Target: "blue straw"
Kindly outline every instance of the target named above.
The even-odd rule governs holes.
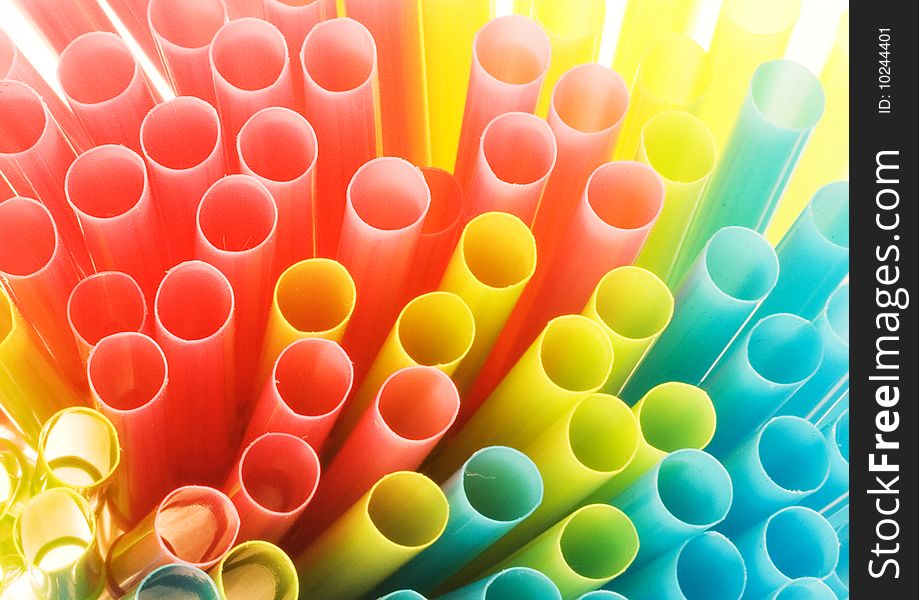
[[[802,505],[821,511],[834,504],[849,492],[849,411],[844,411],[836,421],[829,424],[824,428],[822,433],[827,454],[829,458],[829,474],[824,484],[813,494],[802,501]]]
[[[615,592],[607,590],[595,590],[579,596],[576,600],[629,600],[624,596]]]
[[[849,526],[848,522],[836,529],[840,544],[840,554],[839,561],[835,570],[826,580],[827,584],[839,598],[848,598],[849,594]]]
[[[380,597],[379,600],[426,600],[425,596],[413,590],[398,590],[384,596]]]
[[[815,423],[820,428],[824,428],[827,424],[835,422],[843,413],[849,410],[849,390],[847,384],[838,397],[826,403],[825,412],[817,411],[809,417],[809,420]]]
[[[807,578],[800,578],[789,582],[781,587],[771,598],[771,600],[837,600],[837,596],[829,586],[824,582],[816,578],[809,577]],[[848,598],[847,594],[844,598]]]
[[[508,600],[513,599],[542,600],[561,600],[561,595],[556,585],[549,578],[538,571],[524,567],[512,567],[499,572],[440,597],[443,600]]]
[[[151,571],[126,598],[134,600],[154,600],[176,596],[197,600],[219,600],[219,594],[215,583],[205,572],[196,567],[180,564],[168,564]]]

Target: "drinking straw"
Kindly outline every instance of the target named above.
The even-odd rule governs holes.
[[[87,501],[73,490],[65,488],[55,488],[38,493],[25,503],[13,526],[13,541],[31,580],[33,593],[42,598],[97,598],[101,593],[105,584],[103,572],[103,562],[95,535],[97,526],[96,519]]]
[[[334,257],[337,249],[345,210],[347,189],[353,175],[365,163],[379,154],[379,97],[376,44],[369,31],[353,19],[341,18],[323,22],[313,27],[306,37],[299,55],[303,68],[305,116],[314,127],[318,143],[322,150],[317,158],[316,175],[317,197],[326,199],[316,205],[316,247],[318,256]]]
[[[430,117],[431,165],[452,172],[455,162],[469,80],[474,40],[477,32],[495,16],[495,0],[446,0],[421,0],[421,11],[423,20],[425,72],[427,83],[427,109]]]
[[[182,0],[149,0],[147,11],[147,21],[164,67],[166,76],[178,96],[195,96],[213,104],[215,100],[214,82],[211,73],[209,49],[216,34],[227,20],[227,10],[223,0],[199,0],[193,3]]]
[[[234,345],[235,297],[230,282],[217,268],[200,261],[189,261],[179,265],[168,272],[161,283],[155,299],[155,338],[162,348],[169,365],[169,399],[167,405],[167,436],[175,457],[182,457],[173,468],[191,481],[212,481],[223,477],[237,443],[238,426],[234,393],[233,371],[230,367]]]
[[[264,10],[262,0],[224,0],[226,5],[229,18],[233,20],[250,17],[264,18]]]
[[[725,352],[700,385],[710,396],[716,411],[719,426],[708,449],[717,456],[723,456],[742,442],[775,413],[790,396],[810,377],[815,373],[822,359],[823,345],[819,334],[812,324],[799,317],[786,313],[779,313],[762,319],[743,337],[734,342]]]
[[[535,240],[528,227],[518,217],[499,212],[480,215],[466,224],[441,280],[439,288],[444,291],[455,293],[468,305],[475,319],[475,336],[472,346],[452,376],[462,396],[472,384],[524,289],[535,271],[537,261]]]
[[[832,572],[837,563],[839,555],[839,542],[833,528],[823,516],[808,508],[795,506],[782,509],[733,540],[744,559],[747,570],[747,583],[744,596],[752,598],[767,597],[792,580],[804,577],[824,579]]]
[[[443,492],[430,479],[418,473],[403,471],[384,476],[302,554],[295,561],[300,577],[301,593],[306,597],[351,599],[361,597],[386,577],[437,540],[444,530],[448,519],[449,506]]]
[[[100,340],[90,354],[87,368],[90,391],[96,407],[113,424],[122,448],[121,462],[113,477],[113,482],[109,490],[109,508],[118,522],[126,527],[134,524],[151,510],[177,484],[178,478],[172,468],[176,461],[174,447],[165,447],[168,422],[166,390],[169,371],[164,353],[155,341],[143,334],[131,332],[115,333]]]
[[[80,224],[88,251],[97,270],[124,272],[131,276],[143,291],[146,298],[152,298],[165,271],[166,260],[161,243],[161,224],[155,211],[144,159],[123,145],[101,145],[87,151],[76,158],[68,169],[64,184],[67,199]]]
[[[408,289],[407,299],[436,289],[442,277],[457,243],[464,208],[464,193],[456,179],[450,172],[434,167],[421,167],[422,173],[431,192],[431,204],[422,226],[422,231],[417,244],[413,261],[413,280]]]
[[[464,221],[486,212],[500,211],[515,215],[528,224],[532,223],[550,175],[556,163],[557,147],[553,131],[545,121],[531,114],[522,112],[513,112],[500,115],[490,122],[483,131],[475,163],[465,189]]]
[[[658,114],[647,121],[642,131],[637,159],[651,166],[663,179],[665,187],[665,200],[663,209],[635,263],[657,274],[671,285],[679,283],[674,270],[676,258],[679,254],[700,201],[716,163],[714,140],[702,121],[684,112],[668,111]]]
[[[604,391],[613,394],[618,394],[623,385],[670,322],[673,313],[674,299],[667,286],[658,276],[640,267],[626,266],[613,269],[601,279],[584,309],[583,314],[600,324],[610,338],[615,358],[611,374],[604,386]]]
[[[263,433],[272,432],[288,433],[304,438],[317,452],[321,449],[351,390],[353,379],[353,366],[347,354],[335,341],[307,338],[292,342],[278,357],[259,397],[256,401],[242,443],[247,444]]]
[[[847,408],[840,416],[826,425],[822,430],[823,438],[828,456],[829,466],[828,477],[819,489],[800,503],[804,505],[822,511],[836,502],[839,498],[847,495],[849,490],[849,412]]]
[[[102,31],[115,33],[115,28],[99,4],[92,0],[79,0],[63,3],[56,0],[14,0],[15,4],[21,9],[49,44],[57,53],[61,53],[70,42],[84,33]]]
[[[240,526],[239,516],[233,504],[225,494],[209,487],[190,485],[177,488],[166,496],[145,518],[114,541],[105,560],[109,589],[115,594],[121,594],[135,586],[158,567],[172,562],[206,570],[217,564],[234,546]]]
[[[575,597],[589,591],[599,588],[625,571],[633,561],[638,551],[639,541],[635,527],[625,514],[613,506],[602,504],[590,504],[577,510],[541,535],[492,570],[498,571],[511,567],[530,567],[548,576],[557,586],[563,598]]]
[[[688,33],[699,8],[699,0],[628,0],[626,6],[620,28],[612,66],[626,81],[632,83],[649,51],[658,45],[659,41],[671,35],[682,35]]]
[[[413,590],[397,590],[380,598],[379,600],[426,600],[424,596]]]
[[[93,347],[103,338],[119,332],[144,332],[147,328],[147,306],[144,294],[133,278],[126,274],[115,271],[103,271],[84,278],[73,288],[67,303],[67,314],[70,327],[77,344],[82,361],[85,364]]]
[[[718,532],[703,532],[689,539],[641,569],[629,572],[612,583],[611,587],[624,594],[631,600],[740,600],[743,594],[746,578],[746,572],[743,559],[733,543]]]
[[[150,111],[142,123],[140,132],[143,155],[148,166],[150,180],[159,214],[164,226],[164,242],[171,265],[193,257],[196,225],[196,211],[202,195],[215,181],[227,173],[217,112],[210,104],[198,98],[180,97],[159,104]],[[151,0],[151,7],[159,0]]]
[[[446,600],[496,600],[504,598],[525,598],[533,600],[561,600],[561,596],[558,588],[553,581],[539,571],[525,567],[510,567],[478,581],[440,597]]]
[[[123,40],[117,34],[105,32],[94,32],[81,35],[68,45],[61,54],[57,72],[67,102],[95,144],[121,144],[139,153],[139,131],[141,122],[156,101],[140,66]]]
[[[633,157],[640,148],[643,128],[657,114],[673,110],[694,114],[708,92],[711,79],[711,63],[708,56],[701,46],[685,35],[666,34],[650,45],[638,64],[638,69],[631,86],[629,110],[625,118],[614,156],[618,159]],[[655,4],[680,2],[685,5],[696,0],[658,0]],[[627,6],[631,7],[635,2],[629,2]]]
[[[816,412],[808,417],[810,421],[815,422],[820,427],[822,427],[838,418],[843,412],[849,409],[849,389],[847,384],[838,397],[832,399],[825,404],[829,406],[821,407],[821,410]]]
[[[254,597],[262,598],[266,600],[297,600],[299,592],[299,583],[293,562],[283,550],[266,541],[246,541],[231,549],[211,571],[222,599],[229,600],[248,600]]]
[[[455,164],[453,171],[459,182],[465,187],[470,179],[479,149],[482,132],[495,117],[508,112],[534,112],[549,65],[551,49],[547,35],[536,23],[525,17],[510,15],[493,19],[480,29],[473,42],[472,62]]]
[[[343,344],[360,370],[365,368],[377,351],[398,311],[402,293],[411,273],[411,261],[430,203],[430,191],[420,170],[405,160],[393,157],[383,157],[369,161],[359,168],[349,184],[340,240],[336,258],[353,277],[360,302],[355,307]]]
[[[0,436],[0,524],[5,536],[7,533],[8,518],[20,512],[21,504],[29,499],[32,493],[31,484],[34,469],[31,463],[18,443]],[[9,550],[5,542],[0,551],[5,552]],[[0,590],[3,583],[2,575],[0,575]]]
[[[207,574],[197,567],[183,564],[168,564],[157,568],[148,575],[132,590],[125,596],[123,600],[158,600],[165,597],[176,596],[190,600],[221,600],[216,585]]]
[[[825,582],[817,578],[811,577],[805,577],[792,580],[786,583],[779,588],[771,598],[774,600],[833,600],[839,597]],[[842,597],[847,597],[848,593],[846,591]]]
[[[829,458],[824,438],[815,426],[798,417],[780,416],[770,420],[748,440],[725,458],[724,463],[734,484],[735,494],[730,513],[717,529],[730,535],[742,532],[781,508],[800,503],[827,481]]]
[[[156,46],[147,17],[148,7],[151,0],[106,0],[106,2],[140,47],[143,52],[152,63],[153,68],[160,73],[165,74],[165,70]]]
[[[759,304],[772,290],[779,275],[779,262],[773,249],[760,234],[742,227],[726,227],[712,236],[683,279],[675,293],[673,319],[624,387],[622,397],[631,402],[639,399],[657,384],[668,381],[679,381],[697,385],[743,326]],[[692,348],[692,352],[677,351],[678,348]]]
[[[270,541],[278,541],[301,515],[313,497],[320,480],[320,463],[315,450],[303,439],[284,433],[266,433],[257,438],[245,447],[240,458],[231,470],[224,488],[238,511],[241,523],[239,538],[245,540],[256,539]]]
[[[826,584],[830,587],[837,597],[844,598],[849,595],[849,569],[850,553],[849,526],[848,522],[836,529],[838,538],[840,542],[840,553],[839,560],[835,569],[826,580]]]
[[[237,151],[242,173],[254,176],[270,191],[277,204],[278,220],[276,260],[281,271],[298,261],[315,256],[314,239],[315,208],[314,203],[316,179],[317,141],[313,127],[299,114],[284,107],[269,107],[256,112],[241,128],[237,140]]]
[[[792,31],[800,13],[801,0],[786,0],[765,4],[752,0],[729,0],[722,5],[709,48],[712,65],[711,93],[706,98],[700,109],[700,116],[710,128],[720,148],[725,146],[731,130],[744,102],[744,96],[752,75],[759,65],[782,57]]]
[[[429,165],[431,157],[428,112],[426,104],[427,90],[425,71],[425,61],[420,1],[416,0],[344,0],[344,6],[347,16],[363,24],[374,38],[379,58],[379,92],[383,155],[400,157],[418,165]]]
[[[538,468],[525,454],[511,448],[502,446],[490,446],[477,451],[441,486],[447,498],[450,508],[449,520],[441,537],[430,547],[402,568],[381,587],[385,589],[408,586],[427,591],[434,590],[530,515],[543,500],[543,481]]]

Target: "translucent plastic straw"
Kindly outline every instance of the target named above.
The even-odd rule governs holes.
[[[236,507],[241,521],[239,538],[245,540],[256,539],[277,542],[301,515],[313,497],[320,480],[320,467],[318,455],[308,443],[299,437],[284,433],[267,433],[254,440],[245,447],[238,462],[231,470],[224,488]]]
[[[155,302],[155,333],[169,364],[169,401],[167,407],[167,439],[180,463],[173,466],[180,474],[194,481],[213,481],[222,478],[233,457],[239,431],[235,403],[232,361],[234,342],[235,303],[233,290],[227,278],[215,267],[199,261],[189,261],[179,265],[167,273],[158,290]]]
[[[804,500],[802,504],[821,511],[825,510],[839,499],[849,493],[849,412],[847,408],[840,416],[823,427],[822,432],[829,462],[828,478],[819,489]]]
[[[730,513],[718,529],[731,536],[744,531],[781,508],[799,503],[819,488],[827,480],[829,460],[824,438],[815,426],[797,417],[784,416],[771,419],[748,440],[725,458],[724,463],[735,486],[735,494]]]
[[[495,0],[422,0],[421,7],[423,21],[425,65],[427,84],[427,107],[430,119],[431,163],[436,167],[450,171],[454,168],[472,60],[473,45],[476,33],[495,15]]]
[[[299,582],[293,562],[283,550],[266,541],[247,541],[238,545],[228,552],[220,562],[210,571],[220,593],[220,597],[226,600],[250,600],[254,594],[265,600],[297,600],[299,592]]]
[[[446,600],[496,600],[500,598],[526,598],[532,600],[561,600],[561,596],[558,588],[553,581],[539,571],[525,567],[511,567],[440,597]]]
[[[551,48],[545,32],[530,19],[511,15],[492,20],[477,33],[473,44],[472,63],[454,172],[459,182],[465,187],[472,174],[483,130],[496,117],[509,111],[534,112],[550,60]]]
[[[121,271],[131,276],[142,289],[146,298],[152,299],[157,287],[165,272],[166,259],[163,253],[161,227],[150,188],[144,159],[131,150],[121,145],[102,145],[91,149],[77,157],[68,170],[65,181],[65,192],[71,208],[78,218],[87,248],[97,270],[104,271]]]
[[[426,103],[427,93],[423,36],[421,17],[421,3],[417,0],[344,0],[345,14],[365,26],[373,36],[379,56],[379,81],[383,152],[386,156],[398,156],[418,165],[430,165],[429,119]]]
[[[847,589],[842,592],[843,596],[840,596],[822,580],[812,577],[805,577],[792,580],[780,587],[771,598],[773,600],[834,600],[834,598],[845,597],[848,593]]]
[[[218,179],[228,173],[222,145],[219,120],[216,110],[208,103],[197,98],[181,97],[159,104],[148,113],[140,127],[141,144],[159,214],[164,226],[165,249],[171,265],[193,257],[198,202],[206,190]]]
[[[122,144],[135,151],[140,152],[139,135],[140,125],[144,117],[156,101],[140,66],[123,40],[114,33],[96,32],[82,35],[69,44],[61,55],[57,73],[67,101],[95,144]]]
[[[151,0],[105,0],[108,5],[121,21],[134,39],[140,46],[145,55],[151,60],[155,69],[159,72],[166,74],[154,40],[147,17],[148,6]]]
[[[691,600],[697,598],[705,598],[711,600],[741,600],[745,586],[746,570],[742,557],[732,542],[717,532],[703,532],[663,555],[643,568],[631,571],[609,585],[631,600]]]
[[[230,19],[238,19],[248,17],[264,18],[263,0],[223,0],[227,7],[227,11]]]
[[[93,349],[88,361],[88,376],[91,394],[98,410],[110,420],[116,429],[122,449],[122,459],[109,493],[110,507],[117,521],[124,526],[132,525],[148,512],[169,491],[175,487],[177,480],[171,465],[177,463],[176,448],[164,447],[167,442],[167,405],[166,392],[168,369],[165,356],[156,342],[143,334],[126,332],[114,334],[103,339]]]
[[[199,97],[213,104],[215,100],[214,84],[209,64],[209,48],[217,32],[227,20],[226,8],[223,0],[198,0],[192,3],[185,0],[149,0],[147,15],[148,24],[170,83],[178,95]]]
[[[58,0],[14,0],[56,52],[61,53],[70,42],[84,33],[99,31],[116,32],[115,28],[99,4],[92,0],[75,0],[63,3]]]
[[[346,192],[353,175],[364,163],[377,156],[379,147],[379,95],[376,45],[369,31],[357,21],[342,17],[318,24],[307,35],[299,55],[303,68],[304,90],[306,107],[304,114],[314,128],[321,151],[317,159],[316,173],[317,197],[325,200],[316,206],[316,246],[318,256],[334,257],[338,246],[346,203]]]
[[[670,34],[684,34],[688,33],[700,5],[699,0],[628,0],[623,15],[613,62],[613,67],[628,83],[633,81],[647,52],[657,45],[658,41]]]
[[[82,359],[85,364],[93,347],[103,338],[116,333],[125,332],[141,332],[147,330],[147,304],[144,294],[133,278],[124,273],[113,271],[104,271],[89,276],[80,281],[73,289],[68,300],[67,309],[68,320]]]
[[[836,528],[838,538],[840,542],[840,558],[834,571],[826,580],[826,585],[831,588],[837,597],[844,597],[849,594],[850,579],[849,575],[850,567],[850,552],[849,525],[847,521],[846,523]],[[824,595],[824,597],[829,598],[829,596]]]
[[[648,46],[648,50],[639,63],[638,71],[630,88],[629,111],[625,118],[615,151],[615,157],[629,159],[635,156],[641,144],[642,131],[650,119],[662,112],[673,110],[695,113],[700,103],[708,92],[711,79],[711,64],[705,51],[692,39],[683,35],[664,35],[655,43]],[[655,0],[652,4],[681,2],[685,4],[688,0]],[[637,3],[630,2],[629,7]]]
[[[111,591],[117,595],[135,586],[155,569],[165,564],[176,563],[207,569],[218,563],[235,544],[240,525],[239,515],[229,498],[215,489],[199,486],[183,486],[169,493],[148,516],[113,542],[106,560],[108,584]]]
[[[556,163],[557,149],[555,138],[552,130],[545,121],[529,113],[513,112],[500,115],[488,124],[483,131],[476,160],[465,191],[464,221],[486,212],[499,211],[515,215],[528,224],[532,223],[550,175]]]
[[[450,172],[432,167],[422,167],[422,173],[431,192],[431,205],[422,227],[422,232],[417,244],[413,261],[413,276],[406,295],[409,299],[437,288],[455,248],[460,233],[464,202],[464,193],[456,179]]]
[[[713,236],[694,263],[676,291],[673,319],[626,385],[621,396],[630,402],[635,402],[656,385],[668,381],[677,381],[698,384],[727,346],[742,328],[758,305],[771,291],[779,275],[779,265],[775,252],[761,235],[751,230],[738,227],[726,227]],[[677,348],[690,348],[693,352],[682,352]]]
[[[309,597],[333,597],[345,600],[362,597],[381,581],[438,539],[446,527],[449,510],[447,500],[442,491],[428,478],[417,473],[403,471],[384,476],[295,561],[300,577],[301,593]]]
[[[219,600],[220,596],[215,583],[205,572],[196,567],[183,564],[166,564],[152,571],[132,590],[122,600],[158,600],[164,596],[176,595],[189,600]]]
[[[317,138],[312,126],[298,113],[284,107],[269,107],[256,112],[242,127],[237,138],[237,151],[242,173],[254,176],[271,192],[277,204],[278,220],[276,259],[280,271],[297,262],[315,256],[314,238],[315,208],[314,204],[316,180]]]
[[[819,334],[812,324],[799,317],[785,313],[780,313],[761,320],[742,338],[733,343],[705,378],[701,385],[709,394],[717,412],[719,427],[709,448],[717,456],[723,456],[742,442],[779,409],[782,405],[818,368],[823,356],[823,345]]]
[[[4,532],[6,532],[9,521],[6,517],[14,514],[20,510],[22,503],[32,496],[32,486],[33,467],[32,462],[25,454],[19,443],[3,437],[0,441],[0,492],[0,519],[3,523]],[[5,552],[12,545],[5,542],[2,547]],[[3,433],[9,433],[8,429]]]

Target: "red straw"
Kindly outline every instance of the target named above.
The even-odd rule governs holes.
[[[264,17],[263,0],[224,0],[227,7],[227,11],[231,19],[237,19],[245,17],[255,17],[260,18]]]
[[[403,299],[407,301],[419,295],[436,289],[451,257],[460,233],[460,225],[463,212],[464,198],[463,192],[456,179],[449,172],[433,167],[422,167],[421,169],[431,193],[431,205],[423,223],[412,264],[412,280]]]
[[[266,433],[248,444],[230,475],[224,488],[236,507],[241,519],[240,539],[247,540],[255,539],[276,542],[285,534],[308,506],[320,482],[320,465],[318,456],[311,446],[301,438],[285,433]]]
[[[318,156],[317,173],[317,196],[324,201],[316,206],[316,236],[317,254],[326,258],[334,257],[338,246],[346,200],[346,191],[353,175],[361,166],[377,155],[377,133],[379,106],[376,47],[372,36],[362,24],[342,17],[318,24],[306,36],[300,55],[304,76],[305,116],[314,127],[321,151]]]
[[[147,322],[147,306],[144,293],[133,278],[124,273],[113,271],[105,271],[85,277],[73,289],[67,301],[67,317],[82,359],[86,362],[94,346],[103,338],[120,332],[142,332],[146,330]]]
[[[151,33],[147,15],[148,7],[151,0],[105,0],[138,43],[143,51],[160,73],[165,73],[155,42]]]
[[[144,117],[155,104],[155,99],[139,65],[123,40],[115,34],[103,32],[95,32],[82,35],[69,44],[62,54],[58,66],[58,75],[66,98],[71,108],[83,124],[95,144],[121,144],[140,152],[139,135],[140,125]]]
[[[116,32],[115,28],[96,0],[71,0],[64,2],[60,0],[13,0],[17,4],[35,25],[56,52],[60,53],[72,41],[83,34],[97,31]]]

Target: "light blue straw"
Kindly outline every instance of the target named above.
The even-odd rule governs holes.
[[[398,590],[384,596],[380,597],[379,600],[426,600],[425,596],[413,590]]]
[[[124,598],[134,600],[155,600],[177,596],[191,600],[218,600],[220,596],[215,583],[206,573],[197,567],[181,564],[169,564],[159,567],[151,572]]]
[[[828,424],[834,422],[845,412],[849,410],[849,390],[847,384],[838,397],[826,403],[825,412],[818,411],[808,417],[810,421],[816,423],[817,427],[822,429]]]
[[[624,596],[615,592],[607,590],[595,590],[579,596],[576,600],[629,600]]]
[[[848,522],[836,529],[838,538],[840,542],[840,555],[838,563],[835,569],[826,580],[827,585],[831,588],[838,598],[849,598],[849,552],[850,548],[849,543],[849,526]]]
[[[829,424],[823,429],[823,439],[829,460],[829,476],[823,485],[813,494],[802,501],[802,505],[821,511],[833,505],[842,497],[848,494],[849,490],[849,411],[844,411],[836,421]]]
[[[513,567],[499,572],[440,597],[443,600],[506,600],[515,599],[540,600],[561,600],[561,594],[553,581],[538,571],[524,567]]]
[[[837,596],[826,583],[816,578],[809,577],[805,578],[800,578],[789,582],[781,587],[771,598],[771,600],[837,600]]]

